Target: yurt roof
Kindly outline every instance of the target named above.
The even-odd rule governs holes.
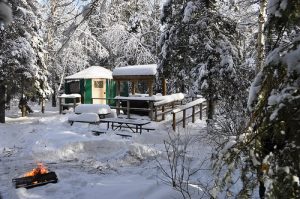
[[[112,79],[112,71],[109,70],[103,67],[99,66],[92,66],[90,67],[72,75],[65,78],[66,80],[79,79],[99,79],[97,78],[106,79]]]

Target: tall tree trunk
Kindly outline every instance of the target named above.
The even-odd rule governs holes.
[[[213,95],[211,94],[209,94],[209,99],[207,99],[207,119],[213,119],[215,108],[215,103],[213,97]]]
[[[267,1],[269,0],[260,0],[260,6],[258,20],[258,27],[257,46],[257,57],[256,74],[263,69],[264,65],[265,55],[265,39],[264,30],[266,22],[267,15],[266,11],[267,7]],[[258,181],[259,183],[259,195],[261,199],[264,199],[265,197],[265,191],[266,189],[264,185],[263,173],[259,167],[257,170]]]
[[[56,107],[57,106],[56,95],[57,94],[55,82],[54,81],[56,80],[51,80],[53,81],[52,84],[53,93],[52,94],[52,107]],[[53,79],[55,79],[54,77]]]
[[[1,92],[0,99],[0,123],[5,123],[5,103],[6,105],[5,100],[6,102],[5,98],[6,88],[3,82],[0,82],[0,94]]]
[[[6,90],[6,100],[5,98],[6,102],[5,101],[6,105],[6,109],[7,107],[10,111],[10,104],[12,95],[12,91],[11,93],[12,89],[7,87]]]
[[[257,73],[263,68],[265,57],[265,42],[264,31],[266,20],[266,14],[267,4],[267,0],[260,0],[260,6],[258,22],[258,28],[257,47],[257,60],[256,73]]]
[[[57,9],[59,5],[57,0],[49,0],[50,2],[51,17],[48,26],[47,40],[48,46],[48,53],[49,53],[47,57],[46,62],[48,66],[51,65],[52,70],[53,74],[52,83],[52,88],[54,92],[52,95],[52,107],[56,107],[57,102],[56,101],[56,74],[53,67],[55,63],[53,62],[55,54],[54,51],[54,42],[53,35],[54,37],[56,27],[55,26],[55,18],[57,13]]]

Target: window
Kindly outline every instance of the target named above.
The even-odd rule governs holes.
[[[74,81],[69,84],[70,88],[70,93],[80,93],[80,82],[78,81]]]
[[[94,81],[94,88],[103,88],[103,81]]]

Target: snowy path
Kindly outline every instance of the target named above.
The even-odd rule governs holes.
[[[162,160],[164,148],[162,140],[167,139],[167,127],[162,123],[156,126],[157,130],[154,132],[146,132],[141,135],[134,135],[132,139],[124,139],[115,135],[106,135],[96,136],[92,135],[91,130],[94,127],[87,124],[75,124],[71,127],[67,122],[67,115],[58,115],[53,112],[49,112],[43,117],[38,113],[24,120],[16,119],[11,119],[5,124],[0,124],[0,189],[3,199],[60,198],[96,198],[111,198],[115,199],[122,198],[138,199],[143,198],[151,199],[180,198],[180,194],[161,182],[161,180],[157,177],[161,174],[157,166],[156,158]],[[15,189],[11,183],[11,179],[22,176],[25,172],[30,170],[36,166],[36,162],[42,162],[46,164],[49,169],[57,173],[59,180],[58,184],[52,184],[27,190],[23,188]],[[194,124],[189,127],[199,134],[199,128],[205,127],[203,122],[199,121],[197,124]],[[209,152],[209,147],[204,145],[200,146],[196,144],[197,148],[192,150],[203,153],[203,149]],[[206,172],[203,176],[208,179],[210,174]],[[208,157],[209,153],[205,154],[201,154],[202,158]]]

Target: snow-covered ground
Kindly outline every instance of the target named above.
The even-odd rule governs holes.
[[[105,128],[105,123],[99,126],[77,123],[72,126],[67,122],[69,114],[59,115],[56,108],[47,107],[45,114],[39,113],[39,106],[34,106],[35,112],[28,117],[20,118],[17,108],[7,112],[6,124],[0,124],[0,193],[4,199],[32,199],[39,198],[48,199],[52,198],[81,199],[87,198],[92,199],[154,199],[181,198],[181,194],[162,182],[164,178],[158,166],[158,161],[167,169],[167,164],[163,141],[168,139],[168,132],[171,127],[171,122],[159,123],[152,122],[151,126],[158,130],[149,132],[145,131],[141,134],[133,134],[133,138],[125,139],[117,135],[109,134],[94,136],[90,130],[97,128]],[[59,181],[55,184],[51,184],[30,189],[21,188],[15,189],[11,180],[16,177],[20,177],[26,172],[36,167],[37,162],[42,162],[52,171],[56,171]],[[206,158],[210,156],[210,147],[200,139],[196,140],[190,147],[191,155],[196,165]],[[188,130],[181,133],[187,133],[191,136],[201,136],[205,131],[205,122],[199,120],[194,124],[189,125]],[[209,170],[203,170],[198,179],[208,181],[211,177]]]

